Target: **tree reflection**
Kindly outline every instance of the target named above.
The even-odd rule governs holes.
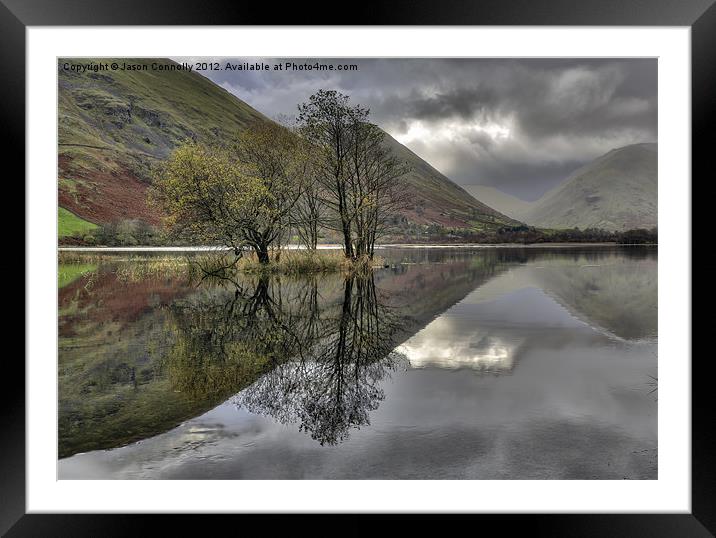
[[[167,369],[170,381],[175,390],[196,397],[205,397],[212,394],[226,397],[247,385],[272,366],[279,363],[301,346],[302,335],[296,332],[295,313],[282,307],[283,297],[279,285],[267,279],[260,279],[242,286],[236,285],[232,292],[223,287],[210,288],[186,300],[177,302],[171,307],[174,314],[176,340],[171,351],[167,356]]]
[[[320,322],[320,331],[307,352],[275,368],[235,398],[236,403],[257,414],[268,415],[283,423],[300,423],[300,429],[322,444],[336,444],[345,439],[351,429],[369,424],[369,413],[377,408],[385,395],[379,384],[401,360],[401,356],[393,351],[395,335],[400,326],[400,319],[396,312],[381,302],[372,277],[345,279],[343,298],[340,308],[327,309]]]
[[[177,321],[177,337],[173,352],[169,354],[169,373],[173,386],[178,390],[192,394],[215,392],[231,394],[243,389],[233,398],[235,403],[253,413],[269,416],[282,423],[299,423],[299,428],[321,444],[336,444],[347,438],[351,429],[369,424],[369,413],[377,408],[385,395],[379,384],[404,358],[394,351],[396,336],[404,321],[379,293],[372,276],[337,279],[338,291],[327,297],[320,295],[317,278],[294,279],[262,278],[242,284],[234,283],[233,293],[225,288],[210,289],[174,307]],[[332,289],[323,282],[321,289]]]

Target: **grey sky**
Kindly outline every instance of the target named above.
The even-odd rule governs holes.
[[[334,89],[349,95],[353,101],[369,107],[373,121],[457,183],[489,185],[527,200],[536,199],[578,167],[612,149],[633,143],[657,141],[657,59],[297,59],[215,58],[220,64],[262,61],[269,64],[286,63],[358,64],[358,71],[206,71],[201,73],[268,116],[295,115],[297,104],[304,101],[319,88]],[[178,61],[209,60],[192,58],[173,58]]]

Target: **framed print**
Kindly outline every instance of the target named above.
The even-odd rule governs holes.
[[[10,135],[6,155],[25,155],[26,361],[8,390],[1,528],[11,536],[62,533],[85,535],[142,532],[148,514],[360,513],[473,514],[504,529],[526,521],[539,535],[633,534],[706,536],[714,534],[713,426],[708,412],[706,362],[691,354],[692,177],[705,171],[713,111],[716,11],[711,2],[631,2],[449,3],[439,9],[427,2],[358,9],[350,26],[270,9],[152,3],[2,2],[3,115]]]

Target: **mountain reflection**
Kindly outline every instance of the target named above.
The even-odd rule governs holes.
[[[551,346],[555,351],[568,345],[579,331],[584,331],[583,338],[605,338],[618,342],[640,342],[655,338],[657,327],[657,269],[656,252],[647,250],[617,251],[556,252],[525,249],[514,253],[505,270],[495,272],[490,279],[476,286],[459,304],[452,306],[398,348],[407,356],[412,367],[423,368],[469,369],[482,374],[509,374],[516,368],[525,351],[538,346]]]
[[[258,379],[234,397],[233,402],[255,414],[266,415],[281,423],[299,423],[299,428],[321,444],[337,444],[348,436],[351,429],[369,424],[369,413],[377,408],[385,395],[379,384],[400,361],[400,355],[394,351],[395,336],[403,321],[396,311],[382,302],[373,277],[348,277],[343,281],[342,299],[330,301],[319,301],[318,282],[314,279],[282,282],[278,279],[261,278],[249,285],[237,285],[231,294],[225,290],[217,297],[216,292],[181,303],[175,309],[179,337],[172,353],[168,355],[169,377],[175,389],[189,394],[201,394],[241,385],[242,380],[261,373]]]
[[[100,264],[95,275],[85,275],[59,289],[58,450],[61,458],[80,452],[113,448],[165,432],[212,409],[229,399],[248,411],[300,429],[321,444],[336,444],[367,423],[385,397],[381,382],[399,367],[469,369],[478,375],[513,374],[535,348],[553,354],[587,341],[590,346],[623,345],[655,340],[657,328],[657,252],[653,249],[594,249],[407,249],[385,252],[393,267],[376,271],[370,279],[346,279],[339,274],[257,277],[243,274],[236,282],[205,282],[200,286],[157,275],[130,281],[118,279],[113,262]]]
[[[353,425],[359,427],[384,395],[378,389],[379,380],[389,374],[397,359],[391,351],[501,270],[497,253],[476,256],[469,253],[445,252],[436,257],[419,252],[402,254],[393,268],[376,271],[371,280],[345,280],[339,273],[261,278],[242,274],[236,283],[205,281],[199,286],[158,274],[129,281],[117,278],[117,263],[102,263],[91,278],[87,274],[59,290],[59,387],[58,448],[61,458],[80,452],[118,447],[165,432],[209,410],[256,383],[243,397],[245,405],[283,421],[292,416],[299,426],[325,442],[343,437]],[[302,387],[288,385],[296,399],[281,407],[280,391],[261,402],[255,397],[249,405],[249,394],[280,379],[279,390],[288,391],[286,383],[313,382]],[[326,408],[332,404],[336,426],[327,427]]]

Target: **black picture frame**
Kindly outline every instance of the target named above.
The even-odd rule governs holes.
[[[358,5],[350,16],[351,25],[483,25],[532,26],[540,25],[595,26],[690,26],[692,50],[692,175],[706,176],[712,148],[709,135],[713,135],[716,86],[716,0],[516,0],[460,1],[398,0],[387,3]],[[5,157],[25,155],[25,31],[28,26],[130,25],[246,25],[345,24],[347,12],[313,2],[275,5],[226,1],[194,2],[183,0],[117,0],[102,2],[87,0],[0,0],[0,65],[3,72],[0,105],[6,138]],[[690,514],[479,515],[481,528],[498,527],[502,534],[528,527],[530,533],[553,536],[715,536],[716,530],[716,481],[714,419],[710,412],[711,388],[708,374],[709,357],[703,355],[692,362],[692,510]],[[16,382],[3,384],[1,409],[4,434],[0,447],[0,532],[12,536],[102,536],[147,534],[147,525],[160,518],[165,533],[170,525],[180,525],[183,532],[206,531],[205,517],[177,516],[166,522],[166,516],[130,515],[29,515],[25,513],[25,402],[24,365],[6,352],[4,376]],[[16,177],[24,177],[24,160],[18,156]],[[350,528],[357,531],[376,516],[369,516]],[[281,522],[287,516],[272,516],[272,522]],[[421,524],[422,516],[413,516],[410,521]],[[670,357],[674,360],[688,360],[692,357]]]

